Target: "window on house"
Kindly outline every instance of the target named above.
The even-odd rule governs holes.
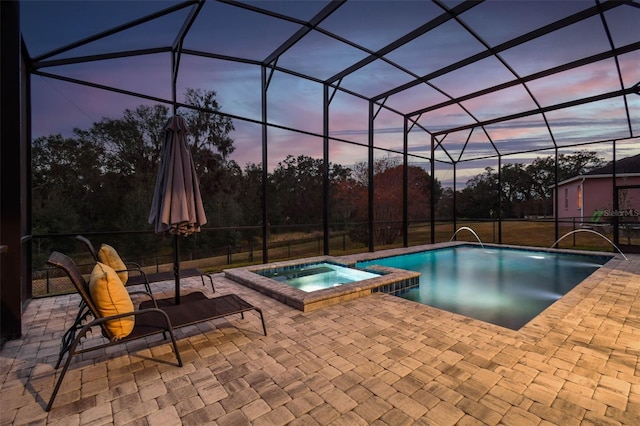
[[[564,195],[564,199],[565,209],[568,209],[569,205],[569,197],[568,192],[569,194],[568,188],[565,188]]]
[[[577,189],[577,207],[578,209],[582,208],[582,186],[578,186]]]

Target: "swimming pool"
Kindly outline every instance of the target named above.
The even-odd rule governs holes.
[[[333,287],[349,283],[375,278],[383,274],[361,270],[326,262],[304,264],[291,267],[283,267],[272,269],[267,269],[255,271],[259,275],[270,278],[306,292],[310,292]]]
[[[461,245],[453,247],[357,262],[356,266],[365,268],[374,264],[414,271],[421,273],[419,286],[398,295],[404,298],[516,330],[520,328],[594,272],[612,257],[596,256],[550,251],[537,251],[521,249]]]

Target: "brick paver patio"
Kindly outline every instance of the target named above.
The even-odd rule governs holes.
[[[170,344],[158,339],[129,344],[127,350],[117,346],[75,358],[50,413],[44,411],[56,378],[55,364],[60,336],[73,320],[79,300],[75,294],[31,301],[24,312],[23,338],[7,342],[0,353],[0,423],[5,424],[35,424],[246,425],[393,425],[416,424],[443,425],[640,425],[640,256],[629,255],[630,260],[613,260],[519,331],[513,331],[380,293],[307,313],[300,312],[218,275],[213,276],[218,294],[236,293],[263,309],[269,335],[263,337],[258,317],[252,313],[177,330],[184,367],[175,367]],[[216,296],[196,278],[182,279],[183,291],[198,290]],[[172,282],[155,285],[154,290],[171,294]]]

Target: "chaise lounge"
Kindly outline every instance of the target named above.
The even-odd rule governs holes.
[[[150,284],[174,279],[174,272],[159,272],[150,274],[145,272],[140,265],[134,262],[122,262],[121,268],[114,268],[119,273],[126,273],[127,279],[123,280],[127,286],[131,286],[143,284],[147,292],[151,293],[151,289]],[[96,262],[103,261],[105,256],[120,260],[118,255],[113,248],[103,243],[97,251],[90,240],[80,234],[74,237],[85,246]],[[195,268],[179,270],[179,278],[200,277],[204,287],[205,283],[205,277],[208,278],[213,291],[215,292],[213,280],[211,275]]]
[[[150,293],[143,291],[128,293],[112,267],[97,262],[88,284],[71,258],[59,252],[53,252],[46,263],[64,270],[75,287],[82,300],[79,311],[73,324],[63,335],[59,357],[54,369],[58,369],[66,353],[67,358],[45,411],[50,410],[73,357],[79,354],[123,343],[161,333],[166,341],[168,333],[172,343],[178,367],[183,365],[173,330],[182,327],[240,313],[244,320],[244,312],[252,310],[259,314],[264,334],[267,334],[262,311],[233,293],[208,299],[201,291],[188,294],[178,306],[164,300],[156,301]],[[81,341],[92,328],[97,326],[101,327],[102,335],[108,342],[101,344],[78,348]],[[150,299],[141,303],[138,310],[134,309],[129,294],[145,294]]]

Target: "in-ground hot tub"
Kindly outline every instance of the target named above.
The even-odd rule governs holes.
[[[325,262],[297,265],[275,268],[262,269],[254,272],[260,275],[283,283],[306,292],[312,292],[318,290],[326,289],[354,282],[376,278],[385,274],[382,272],[374,272],[341,265],[325,261]]]
[[[336,261],[333,257],[324,256],[314,258],[232,269],[224,271],[226,277],[297,309],[307,311],[350,300],[377,292],[396,294],[417,286],[419,282],[419,273],[381,266],[369,268],[356,268],[351,265]]]

